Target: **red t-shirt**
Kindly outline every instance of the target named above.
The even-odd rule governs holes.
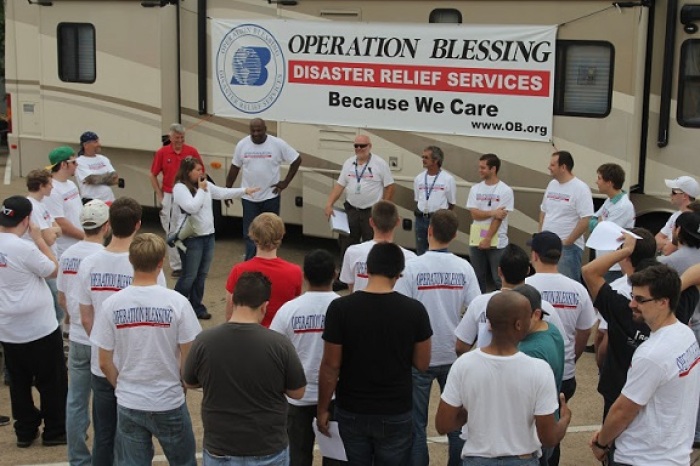
[[[278,310],[282,305],[296,297],[301,295],[303,276],[301,269],[298,265],[285,261],[279,258],[271,259],[265,259],[258,257],[253,257],[252,259],[235,265],[232,269],[226,283],[226,290],[232,294],[237,281],[241,274],[245,272],[261,272],[272,282],[271,295],[266,314],[261,324],[266,327],[269,327],[272,320]]]
[[[155,176],[162,172],[163,173],[162,184],[162,190],[166,193],[172,193],[174,183],[174,179],[180,166],[182,160],[189,156],[194,157],[202,161],[200,154],[194,147],[184,144],[180,153],[175,153],[171,144],[160,148],[155,154],[151,168],[151,173]]]

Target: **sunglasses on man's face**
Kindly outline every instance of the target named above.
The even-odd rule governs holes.
[[[354,144],[354,148],[357,149],[363,149],[367,147],[368,147],[369,144]]]

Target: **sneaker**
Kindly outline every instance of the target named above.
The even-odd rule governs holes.
[[[173,270],[171,274],[171,277],[174,278],[179,278],[181,275],[181,270]]]
[[[0,415],[0,426],[5,426],[10,424],[10,417],[2,415]]]
[[[43,439],[42,441],[42,445],[45,446],[55,446],[66,445],[67,441],[66,434],[63,434],[59,436],[51,439]]]
[[[27,448],[31,446],[36,438],[38,438],[39,435],[38,430],[32,439],[18,439],[16,444],[18,448]]]
[[[197,313],[197,318],[201,320],[208,320],[212,318],[212,315],[209,313],[205,311],[205,312],[198,314]]]

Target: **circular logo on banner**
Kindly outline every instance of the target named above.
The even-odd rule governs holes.
[[[276,102],[284,85],[286,71],[282,49],[273,35],[264,28],[254,24],[244,24],[231,29],[220,42],[216,58],[216,79],[223,94],[231,105],[240,112],[251,114],[261,113],[268,109]]]

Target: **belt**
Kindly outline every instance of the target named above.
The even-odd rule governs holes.
[[[417,209],[415,210],[414,211],[414,215],[417,217],[430,218],[432,214],[432,213],[427,212],[423,212]]]
[[[344,204],[345,209],[348,210],[355,210],[360,212],[369,211],[371,210],[371,207],[365,208],[358,208],[354,206],[353,206],[348,202],[346,201]]]

